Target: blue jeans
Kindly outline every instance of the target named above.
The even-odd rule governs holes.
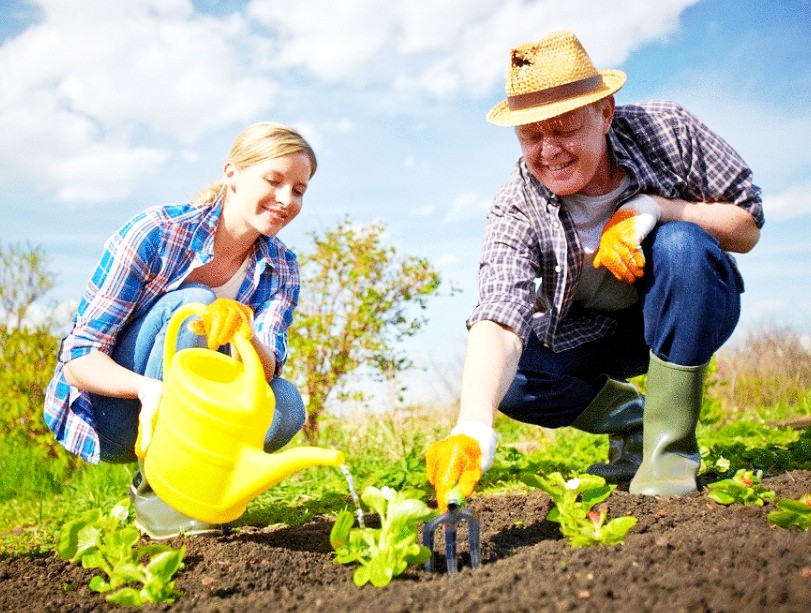
[[[744,287],[739,274],[714,237],[695,224],[684,222],[669,222],[656,227],[643,243],[646,260],[645,275],[636,283],[641,299],[630,308],[609,315],[618,321],[614,334],[557,354],[545,347],[533,333],[523,351],[516,376],[498,410],[517,420],[552,428],[569,425],[592,401],[605,383],[606,377],[625,379],[647,372],[650,351],[664,361],[685,366],[705,365],[733,332],[740,316],[740,294]]]
[[[145,314],[134,320],[125,327],[112,354],[115,362],[133,371],[155,379],[163,379],[163,360],[165,337],[169,321],[176,310],[182,305],[194,302],[209,304],[216,298],[212,290],[205,286],[196,284],[186,284],[160,298]],[[107,462],[120,463],[136,461],[134,446],[137,436],[140,403],[138,399],[114,398],[91,393],[97,432],[100,442],[100,460]],[[288,443],[303,426],[306,415],[302,399],[296,387],[287,380],[276,377],[270,383],[276,402],[273,419],[265,437],[264,448],[266,452],[273,452]],[[185,325],[179,329],[176,350],[205,346],[205,337],[190,332]]]

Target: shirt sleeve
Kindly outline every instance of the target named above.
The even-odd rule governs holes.
[[[525,344],[530,334],[533,308],[535,297],[535,280],[539,274],[538,250],[534,248],[533,229],[529,220],[519,204],[523,197],[523,189],[517,170],[496,196],[488,217],[478,274],[479,302],[466,322],[468,328],[480,320],[493,321],[513,330]]]
[[[73,329],[63,342],[60,360],[67,361],[86,354],[94,349],[110,354],[121,329],[133,313],[149,279],[155,275],[152,268],[159,260],[159,246],[156,242],[156,228],[154,224],[150,224],[143,213],[134,218],[107,240],[103,254],[87,286],[83,297],[78,307]]]
[[[300,288],[300,278],[297,257],[291,252],[285,249],[283,257],[275,261],[273,267],[268,266],[263,273],[269,276],[267,292],[259,292],[263,295],[257,304],[253,305],[255,330],[258,339],[273,351],[276,361],[276,375],[280,374],[282,368],[288,357],[288,329],[292,322],[293,313],[298,303]]]
[[[619,123],[631,162],[639,171],[642,191],[650,190],[670,198],[678,197],[697,202],[722,202],[734,204],[749,212],[758,228],[763,227],[764,219],[760,188],[753,183],[753,172],[733,147],[691,112],[670,101],[658,100],[622,107],[614,121]]]

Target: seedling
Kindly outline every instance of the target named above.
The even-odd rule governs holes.
[[[180,594],[172,577],[183,566],[182,561],[185,554],[185,546],[177,550],[165,545],[156,544],[140,545],[140,532],[129,520],[130,501],[126,499],[117,504],[108,515],[103,515],[99,509],[90,510],[80,517],[67,523],[59,533],[56,548],[57,553],[64,559],[81,564],[84,568],[101,570],[107,576],[97,575],[92,578],[88,586],[91,590],[102,593],[113,592],[106,596],[107,602],[120,605],[141,606],[148,603],[173,602]],[[141,584],[141,588],[131,587],[132,583]]]
[[[806,493],[799,499],[782,499],[777,502],[777,510],[770,512],[767,517],[772,523],[783,528],[797,528],[806,532],[811,526],[811,493]]]
[[[417,490],[405,490],[400,492],[385,486],[381,489],[368,485],[361,494],[361,500],[380,517],[380,528],[354,527],[354,515],[349,511],[343,511],[337,518],[330,534],[330,542],[336,554],[334,562],[340,564],[359,563],[352,580],[360,587],[370,582],[376,587],[383,587],[389,584],[393,578],[404,572],[409,565],[423,564],[432,554],[431,550],[418,543],[419,525],[435,513],[425,502],[414,497]]]
[[[723,505],[729,505],[735,503],[743,504],[747,506],[753,504],[761,507],[767,501],[775,499],[775,493],[761,484],[762,471],[755,471],[744,469],[739,469],[734,476],[708,485],[708,496],[714,501]]]
[[[566,481],[559,472],[554,472],[546,478],[530,473],[521,475],[521,480],[527,485],[541,489],[550,495],[555,505],[546,516],[549,521],[559,523],[561,532],[572,547],[585,547],[599,545],[615,545],[623,541],[627,533],[636,523],[637,519],[631,516],[618,517],[607,522],[607,505],[601,504],[611,493],[617,485],[607,485],[602,477],[584,474]]]

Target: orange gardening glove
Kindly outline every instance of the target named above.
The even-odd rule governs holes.
[[[138,432],[134,450],[137,458],[144,459],[154,431],[157,422],[158,410],[163,394],[163,384],[161,380],[148,379],[142,386],[138,393],[138,397],[141,403],[141,408],[139,412]]]
[[[453,429],[450,436],[431,444],[426,451],[426,468],[429,481],[435,490],[439,510],[444,513],[448,508],[448,494],[456,485],[462,497],[469,498],[484,472],[492,465],[497,440],[495,432],[483,423],[463,422]]]
[[[208,348],[214,350],[230,342],[237,333],[248,339],[253,335],[251,325],[253,313],[250,307],[234,300],[226,298],[218,298],[205,309],[198,320],[192,321],[188,326],[194,333],[206,336]]]
[[[631,284],[644,275],[645,259],[641,243],[659,221],[661,214],[658,206],[653,199],[646,195],[640,194],[631,199],[621,206],[609,220],[603,230],[599,247],[595,255],[593,263],[594,268],[605,267],[619,280]]]

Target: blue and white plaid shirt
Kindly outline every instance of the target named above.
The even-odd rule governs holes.
[[[616,323],[608,314],[582,309],[574,305],[575,293],[583,265],[583,254],[575,227],[560,200],[531,175],[522,156],[511,175],[496,196],[489,212],[478,276],[479,302],[467,322],[468,327],[481,320],[492,320],[511,329],[526,343],[531,331],[548,347],[558,352],[595,340],[611,332]],[[732,203],[748,211],[760,229],[764,222],[760,191],[752,182],[752,171],[731,147],[690,112],[667,100],[617,107],[608,138],[610,154],[627,173],[631,183],[620,198],[620,203],[639,193],[653,194],[692,201]]]
[[[209,261],[213,256],[214,235],[222,209],[220,201],[206,206],[183,204],[152,207],[135,216],[107,241],[104,252],[79,304],[71,332],[63,339],[54,375],[46,391],[44,414],[45,421],[57,439],[66,449],[93,463],[99,462],[99,443],[89,394],[70,386],[65,379],[63,369],[64,363],[95,350],[111,354],[120,333],[127,323],[143,314],[165,293],[177,288],[192,269]],[[277,237],[264,237],[259,239],[251,256],[245,279],[235,298],[253,308],[255,333],[258,340],[274,351],[277,375],[288,356],[287,333],[298,299],[300,283],[297,257]]]

